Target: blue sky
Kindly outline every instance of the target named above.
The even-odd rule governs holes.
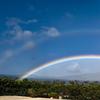
[[[8,0],[0,0],[0,74],[22,74],[36,66],[46,63],[50,61],[64,57],[70,56],[81,55],[97,54],[98,56],[100,53],[100,1],[98,0]]]

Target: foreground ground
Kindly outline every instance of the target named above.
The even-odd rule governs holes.
[[[52,100],[48,98],[32,98],[28,97],[16,96],[0,96],[0,100]],[[59,100],[57,99],[52,99],[55,100]]]

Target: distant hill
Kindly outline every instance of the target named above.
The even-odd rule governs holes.
[[[7,75],[1,74],[0,73],[0,78],[7,78],[14,79],[18,79],[18,76],[16,75],[9,75],[5,74]]]
[[[100,81],[100,72],[96,72],[98,73],[92,73],[82,74],[72,75],[68,76],[54,77],[48,77],[44,76],[46,77],[40,76],[35,76],[29,79],[33,79],[46,80],[62,80],[66,81],[73,80],[86,81]]]
[[[76,80],[89,81],[100,81],[100,72],[96,73],[94,73],[82,74],[69,76],[64,76],[59,78],[59,79],[66,80]]]
[[[92,73],[82,74],[72,75],[68,76],[54,77],[48,77],[44,76],[46,77],[41,76],[37,76],[37,75],[33,77],[27,79],[34,80],[48,80],[46,81],[50,80],[48,81],[52,80],[50,81],[55,80],[61,80],[66,81],[73,80],[86,81],[100,81],[100,72],[96,72],[98,73]],[[2,77],[13,79],[19,79],[19,76],[15,75],[6,75],[0,74],[0,78],[4,78]]]

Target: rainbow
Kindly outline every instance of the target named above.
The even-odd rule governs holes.
[[[43,69],[51,66],[54,65],[61,63],[75,60],[88,59],[100,59],[100,55],[83,55],[81,56],[76,56],[66,57],[53,61],[42,65],[36,68],[34,68],[30,71],[29,71],[25,74],[20,77],[19,79],[21,80],[26,78],[39,71]]]

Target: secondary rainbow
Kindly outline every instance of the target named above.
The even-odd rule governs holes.
[[[83,55],[81,56],[76,56],[66,57],[53,61],[42,65],[36,68],[34,68],[30,71],[29,71],[25,74],[20,77],[19,79],[21,80],[27,78],[33,74],[43,69],[51,66],[54,65],[61,63],[75,60],[86,59],[100,59],[100,55]]]

